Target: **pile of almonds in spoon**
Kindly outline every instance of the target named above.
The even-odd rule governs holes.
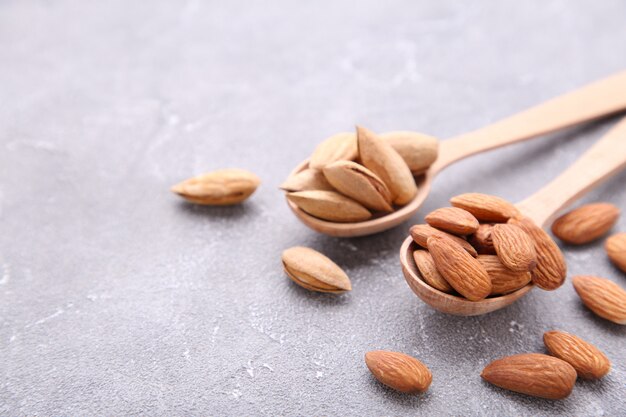
[[[340,223],[364,221],[376,215],[389,213],[411,201],[416,195],[418,191],[414,177],[424,173],[437,158],[438,152],[438,140],[433,137],[414,132],[402,131],[391,132],[379,135],[365,128],[357,127],[356,134],[347,132],[337,134],[325,140],[316,148],[305,169],[289,177],[280,187],[287,192],[287,199],[305,212],[317,218]]]
[[[491,296],[508,294],[526,286],[531,282],[544,290],[554,290],[563,284],[566,274],[566,266],[562,253],[551,237],[531,220],[521,215],[515,206],[506,200],[486,194],[470,193],[456,196],[450,200],[453,207],[440,208],[425,216],[426,224],[411,226],[410,233],[416,244],[422,248],[414,251],[413,258],[424,282],[436,290],[450,294],[457,294],[470,301],[479,301]]]

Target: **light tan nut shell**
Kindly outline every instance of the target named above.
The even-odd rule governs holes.
[[[367,220],[371,217],[371,213],[367,209],[357,202],[334,191],[322,191],[312,190],[289,193],[286,195],[287,199],[295,204],[302,210],[318,218],[335,222],[355,222]]]
[[[502,264],[499,258],[494,255],[488,255],[482,254],[477,257],[478,260],[488,273],[490,277],[492,285],[491,295],[499,295],[511,293],[525,286],[532,281],[530,272],[516,272],[512,271]]]
[[[286,181],[281,184],[280,188],[286,191],[291,192],[312,190],[333,191],[334,189],[323,174],[321,170],[311,169],[306,169],[298,173],[289,177]]]
[[[351,283],[348,277],[343,270],[327,257],[320,253],[312,249],[305,247],[293,247],[286,250],[282,253],[282,261],[285,272],[295,283],[309,290],[320,292],[333,293],[340,293],[351,290]]]
[[[366,353],[365,358],[366,365],[377,380],[389,387],[400,392],[411,394],[423,393],[427,390],[432,381],[432,375],[429,369],[421,362],[415,358],[403,353],[379,350]]]
[[[614,226],[618,219],[620,214],[619,208],[610,203],[595,203],[581,206],[563,215],[554,221],[552,225],[552,230],[553,234],[563,241],[572,244],[581,245],[595,240],[605,235]]]
[[[449,233],[457,235],[468,235],[477,231],[479,227],[479,222],[473,215],[463,209],[452,207],[443,207],[435,210],[426,215],[425,220],[431,226]]]
[[[383,133],[379,135],[383,140],[386,140],[403,159],[413,174],[420,174],[424,172],[437,160],[439,144],[437,138],[422,133],[407,131],[393,131]]]
[[[357,126],[357,139],[359,156],[363,165],[380,177],[390,190],[393,202],[399,205],[404,205],[411,201],[417,194],[417,186],[409,168],[400,155],[385,141],[381,139],[373,132],[361,127]]]
[[[597,379],[601,378],[607,374],[611,368],[611,364],[608,358],[595,346],[574,335],[560,331],[549,331],[544,333],[543,339],[546,347],[551,354],[567,362],[574,367],[579,377],[586,379]]]
[[[438,271],[431,254],[425,250],[417,250],[413,252],[414,260],[423,280],[429,285],[434,288],[445,293],[450,293],[454,291],[450,285]]]
[[[326,166],[323,170],[323,172],[328,181],[336,190],[345,195],[360,203],[367,208],[378,211],[389,212],[393,210],[391,203],[391,193],[385,184],[378,176],[368,169],[363,166],[352,161],[338,161]]]
[[[475,216],[479,221],[486,222],[505,222],[510,218],[518,213],[518,211],[513,204],[499,197],[480,193],[468,193],[454,196],[449,202],[454,206],[466,210]]]
[[[341,160],[352,160],[356,159],[358,153],[357,148],[356,134],[351,132],[340,132],[328,138],[319,144],[313,153],[309,161],[309,167],[315,169],[321,169],[331,163]]]
[[[260,179],[254,174],[248,171],[240,169],[223,169],[204,174],[188,179],[173,186],[170,191],[178,194],[190,202],[203,205],[231,205],[239,203],[248,198],[256,189],[260,183]]]
[[[618,324],[626,325],[626,291],[617,284],[610,280],[594,276],[576,276],[572,278],[572,282],[576,291],[584,304],[597,315],[603,318]]]

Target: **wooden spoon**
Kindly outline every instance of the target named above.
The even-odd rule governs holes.
[[[554,180],[534,194],[516,205],[520,212],[530,218],[543,227],[547,226],[558,212],[599,184],[626,167],[626,118],[624,118],[579,159]],[[419,248],[409,236],[404,242],[400,250],[400,259],[404,275],[408,284],[418,297],[437,310],[450,314],[466,316],[479,315],[494,311],[509,305],[530,291],[534,287],[532,283],[510,294],[495,297],[473,302],[461,297],[444,293],[426,284],[422,279],[412,257],[413,251]]]
[[[605,116],[626,109],[626,72],[622,72],[546,102],[481,129],[441,142],[438,158],[426,173],[416,179],[419,191],[415,198],[408,204],[389,214],[365,221],[352,223],[336,223],[314,217],[299,209],[294,203],[287,201],[290,208],[303,223],[314,230],[328,235],[340,237],[350,237],[374,234],[394,227],[407,220],[417,211],[428,196],[433,179],[442,169],[455,162],[472,155],[538,136]],[[309,160],[305,160],[290,174],[293,175],[307,168]]]

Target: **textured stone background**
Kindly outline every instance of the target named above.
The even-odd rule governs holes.
[[[377,236],[345,240],[318,235],[302,226],[289,212],[277,187],[290,170],[325,137],[359,123],[377,130],[408,129],[429,132],[443,138],[473,129],[626,67],[625,1],[428,2],[402,1],[307,2],[59,1],[4,1],[0,8],[0,415],[494,415],[626,415],[626,329],[594,317],[580,303],[569,282],[553,293],[535,291],[509,309],[482,317],[462,318],[438,314],[413,296],[401,274],[397,252],[409,224]],[[444,172],[415,222],[459,192],[483,191],[518,201],[533,192],[570,164],[611,125],[605,122],[468,159]],[[543,351],[542,332],[555,327],[570,331],[598,344],[613,360],[614,370],[601,382],[579,382],[568,400],[550,402],[506,392],[481,382],[480,371],[491,359],[520,352]],[[196,173],[233,165],[254,171],[265,181],[250,201],[232,209],[187,206],[168,192],[169,185]],[[280,251],[293,245],[308,245],[329,255],[349,273],[355,290],[339,297],[308,293],[291,283],[281,272]],[[399,395],[374,382],[362,361],[365,351],[382,348],[403,351],[423,359],[435,377],[429,393],[415,398]],[[581,248],[564,247],[571,274],[596,273],[626,286],[626,276],[608,264],[600,242]],[[586,200],[606,199],[626,208],[625,173],[593,192]],[[626,216],[616,228],[626,231]]]

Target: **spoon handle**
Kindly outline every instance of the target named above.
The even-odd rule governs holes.
[[[624,118],[617,124],[573,164],[554,180],[534,194],[517,205],[521,212],[530,217],[539,225],[545,225],[562,209],[605,180],[616,174],[622,169],[626,167],[626,118]]]
[[[442,142],[440,156],[433,166],[433,172],[437,172],[454,162],[472,155],[516,142],[521,141],[614,113],[626,108],[626,71],[624,71],[593,83],[571,92],[558,97],[480,129]]]

